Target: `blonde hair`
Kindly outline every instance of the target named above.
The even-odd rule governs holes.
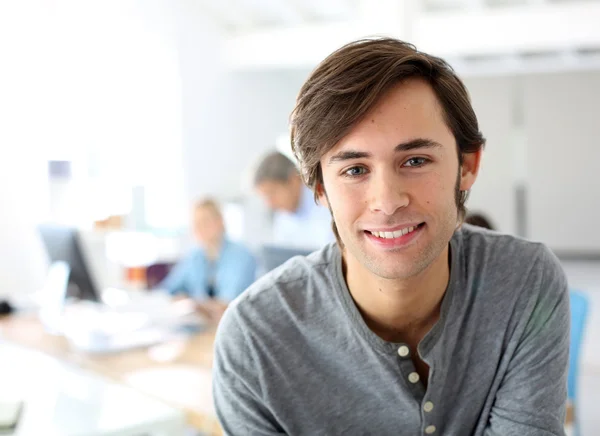
[[[222,212],[219,203],[214,199],[210,197],[208,197],[197,200],[194,205],[194,211],[198,210],[203,209],[211,210],[218,218],[222,220],[223,218]]]

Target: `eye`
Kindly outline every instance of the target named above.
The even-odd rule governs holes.
[[[421,167],[430,162],[430,160],[426,158],[422,157],[414,157],[409,159],[408,159],[403,166],[408,167]]]
[[[366,173],[366,169],[363,167],[357,166],[355,166],[348,169],[343,172],[343,175],[349,177],[355,177],[363,175]]]

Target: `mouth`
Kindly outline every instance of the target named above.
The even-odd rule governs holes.
[[[392,231],[374,231],[366,230],[365,232],[369,233],[374,236],[378,238],[385,239],[392,239],[399,238],[412,232],[413,232],[423,226],[426,223],[421,223],[414,226],[410,226],[402,228]]]
[[[386,230],[365,230],[364,232],[368,239],[380,245],[388,247],[399,247],[407,244],[417,237],[425,225],[425,223],[419,223],[421,224],[411,225],[404,227]]]

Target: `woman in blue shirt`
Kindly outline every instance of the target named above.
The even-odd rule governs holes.
[[[225,236],[224,222],[220,209],[215,201],[210,198],[197,203],[194,209],[193,222],[193,232],[199,247],[193,250],[174,267],[159,286],[173,295],[183,295],[196,301],[200,311],[212,318],[218,319],[228,304],[246,289],[256,279],[256,260],[249,250],[242,245],[228,240]]]

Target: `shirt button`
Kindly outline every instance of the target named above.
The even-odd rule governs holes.
[[[420,378],[418,373],[414,372],[413,372],[409,374],[408,379],[413,384],[418,382]]]
[[[428,401],[426,403],[425,401],[423,408],[425,412],[431,412],[433,410],[434,406],[432,402]]]
[[[425,432],[427,434],[432,434],[436,431],[436,427],[433,425],[431,425],[426,427]]]
[[[404,345],[399,347],[398,352],[399,356],[404,357],[408,356],[410,351],[409,352],[409,348],[406,346]]]

